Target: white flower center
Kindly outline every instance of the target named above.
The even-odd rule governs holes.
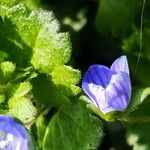
[[[20,145],[20,141],[17,137],[10,133],[5,132],[2,130],[0,130],[0,150],[5,150],[7,148],[11,149],[10,148],[12,149],[19,150],[21,149]]]

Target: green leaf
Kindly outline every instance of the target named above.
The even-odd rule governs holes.
[[[150,84],[149,76],[150,72],[149,67],[150,65],[150,61],[142,57],[141,56],[138,63],[138,56],[134,56],[131,54],[132,55],[128,55],[128,60],[130,65],[130,69],[133,75],[134,80],[136,80],[143,86],[149,86]],[[138,67],[135,67],[136,66]]]
[[[58,22],[54,17],[52,12],[45,11],[41,10],[37,11],[32,12],[30,16],[32,20],[38,20],[41,26],[41,28],[37,35],[33,50],[33,56],[31,62],[34,66],[35,68],[40,70],[42,72],[48,72],[52,71],[55,66],[63,65],[63,64],[67,63],[70,58],[71,46],[70,40],[68,34],[69,33],[60,33],[59,30],[60,27]]]
[[[123,44],[122,49],[127,53],[131,54],[135,56],[138,56],[139,51],[138,51],[140,48],[140,30],[134,27],[133,30],[132,34],[127,38],[123,40]],[[142,46],[141,57],[143,58],[147,58],[145,59],[150,60],[150,52],[149,54],[150,49],[149,45],[150,45],[149,43],[150,33],[149,25],[148,25],[143,29],[142,34]]]
[[[149,24],[148,26],[144,26],[142,33],[142,40],[141,38],[142,46],[140,51],[140,30],[136,28],[134,28],[133,32],[130,36],[123,40],[122,48],[129,56],[128,58],[131,70],[134,73],[132,73],[134,76],[141,84],[149,86],[150,84],[149,76],[150,72],[149,68],[150,62],[150,52],[149,54],[150,48],[149,48],[150,46],[149,41],[150,35]],[[134,67],[137,66],[136,68]],[[140,57],[140,59],[138,58]],[[138,60],[139,59],[139,62]]]
[[[18,0],[1,0],[0,3],[0,4],[5,5],[14,5],[14,3]]]
[[[1,0],[0,3],[2,5],[13,6],[18,3],[21,2],[25,4],[26,4],[26,6],[32,10],[33,9],[39,8],[38,7],[40,3],[40,0],[29,0],[31,1],[27,0]]]
[[[2,69],[3,74],[6,79],[9,79],[14,72],[16,68],[15,64],[11,63],[13,62],[6,61],[4,63],[3,61],[0,65],[1,71]]]
[[[27,0],[23,0],[25,1],[19,0],[22,2],[25,4],[26,4],[27,7],[31,9],[29,10],[34,10],[38,8],[39,6],[40,8],[40,1],[42,0],[29,0],[31,1]]]
[[[0,51],[0,63],[2,63],[8,56],[5,52]]]
[[[55,18],[52,12],[46,11],[41,9],[30,12],[23,4],[19,4],[13,7],[4,7],[0,6],[4,9],[0,14],[4,19],[0,21],[0,26],[1,30],[0,33],[0,37],[4,37],[0,44],[5,52],[9,54],[10,59],[18,65],[21,66],[25,66],[29,64],[29,62],[38,70],[43,73],[48,73],[52,71],[55,66],[63,65],[69,61],[70,57],[71,49],[71,45],[68,33],[61,33],[59,28],[60,28],[58,21]]]
[[[5,102],[5,95],[0,95],[0,104]]]
[[[149,123],[145,124],[136,124],[138,123],[130,125],[127,129],[127,134],[126,139],[127,137],[127,143],[134,148],[132,149],[134,150],[149,150],[150,146],[149,141],[150,125]]]
[[[66,66],[58,66],[60,67],[56,67],[52,73],[51,72],[52,80],[55,83],[53,84],[60,86],[58,85],[62,85],[66,87],[66,88],[63,89],[67,91],[65,92],[64,90],[65,94],[67,92],[68,94],[66,95],[75,95],[79,93],[80,92],[80,88],[74,85],[78,84],[78,81],[79,83],[81,77],[80,76],[80,72],[77,70],[70,68],[72,67]]]
[[[34,11],[30,11],[24,4],[19,4],[12,7],[5,5],[0,5],[1,9],[0,14],[3,17],[0,20],[0,36],[2,40],[0,41],[1,49],[0,54],[6,54],[9,61],[16,65],[15,75],[13,77],[12,81],[29,81],[33,78],[35,78],[33,81],[32,79],[33,88],[32,90],[35,100],[43,104],[47,104],[58,105],[68,102],[68,97],[71,96],[76,95],[80,92],[80,88],[75,85],[79,82],[80,76],[79,71],[64,65],[70,60],[71,46],[70,39],[68,33],[64,33],[60,32],[60,26],[58,22],[55,18],[52,12],[40,9]],[[5,57],[1,59],[3,62],[6,58]],[[26,68],[33,68],[29,70]],[[22,72],[19,70],[24,70]],[[36,78],[36,74],[38,77]],[[64,74],[60,75],[57,74]],[[8,69],[8,67],[5,68]]]
[[[150,122],[150,110],[149,112],[150,105],[150,101],[149,97],[147,97],[150,93],[150,88],[147,88],[140,91],[139,94],[137,92],[137,97],[142,97],[140,98],[142,102],[142,103],[139,108],[129,114],[126,119],[127,119],[128,123],[126,127],[127,131],[127,141],[129,145],[133,146],[133,149],[140,150],[149,150],[150,144],[149,145]]]
[[[64,93],[66,87],[62,85],[60,85],[56,86],[52,81],[51,77],[47,75],[43,74],[39,74],[36,79],[35,77],[31,82],[33,86],[32,92],[35,99],[37,101],[42,104],[43,104],[47,106],[51,105],[54,106],[59,106],[63,104],[68,103],[69,101],[67,97],[66,93]]]
[[[127,31],[131,30],[132,26],[132,25],[134,22],[134,20],[139,10],[141,11],[140,6],[142,6],[141,3],[141,1],[127,0],[123,0],[119,1],[115,0],[100,0],[99,6],[96,18],[96,26],[98,30],[101,33],[108,36],[111,35],[119,37],[124,35],[128,32]]]
[[[35,119],[37,115],[37,110],[32,103],[31,100],[25,97],[21,97],[20,99],[10,99],[11,103],[14,103],[8,106],[10,107],[9,112],[12,116],[13,116],[19,119],[22,123],[27,124],[32,124],[30,123],[34,122]],[[13,101],[15,102],[12,102]]]
[[[32,51],[28,43],[24,40],[25,38],[33,42],[33,40],[32,38],[28,36],[27,24],[27,20],[25,25],[21,23],[26,21],[25,20],[27,16],[27,9],[22,5],[16,5],[18,6],[10,7],[12,8],[1,6],[3,9],[2,17],[3,15],[3,20],[0,19],[0,28],[1,28],[0,32],[0,36],[2,39],[0,42],[1,50],[2,52],[7,54],[9,61],[13,62],[19,67],[27,66],[27,65],[29,62],[31,55]],[[36,29],[37,25],[34,30],[33,29],[31,33],[32,37],[36,37],[34,36],[33,35],[33,31],[37,30]],[[31,22],[29,19],[28,23],[28,27],[30,27]],[[25,26],[26,24],[26,28]],[[24,26],[24,30],[23,28]],[[25,33],[26,31],[26,35]],[[35,23],[34,24],[35,26]]]
[[[57,149],[66,150],[86,150],[95,149],[102,138],[103,135],[102,130],[102,125],[100,121],[96,117],[92,116],[91,115],[89,111],[86,107],[85,102],[84,102],[80,99],[78,99],[78,100],[71,104],[66,106],[57,112],[50,121],[45,134],[43,148],[45,150],[50,150],[48,149],[55,150],[59,150]]]
[[[126,111],[127,114],[130,113],[136,109],[137,109],[138,106],[142,104],[145,99],[150,95],[150,87],[146,87],[146,88],[136,90],[133,92],[131,100],[129,105]]]
[[[149,140],[150,134],[150,110],[149,112],[150,104],[150,98],[147,98],[140,107],[130,114],[130,120],[128,120],[130,124],[126,124],[129,125],[126,127],[127,131],[127,140],[128,144],[133,146],[133,149],[140,150],[149,150],[150,146]]]
[[[43,141],[46,129],[47,123],[44,117],[42,116],[44,115],[40,115],[37,119],[36,124],[37,129],[38,141],[38,145],[39,149],[42,149]]]
[[[15,117],[21,120],[24,124],[29,124],[33,122],[36,117],[37,114],[37,110],[34,106],[31,100],[32,100],[31,95],[28,93],[30,92],[32,87],[30,83],[28,82],[23,82],[25,83],[20,83],[16,90],[14,91],[16,92],[12,91],[13,95],[9,100],[8,103],[9,109],[9,113],[13,115]]]
[[[38,77],[33,79],[32,81],[33,89],[32,88],[33,94],[34,96],[37,101],[43,104],[47,104],[55,106],[61,105],[69,102],[68,98],[76,95],[80,92],[80,88],[77,86],[75,85],[79,82],[80,78],[80,72],[77,70],[70,68],[72,67],[66,66],[58,66],[60,67],[55,67],[51,74],[49,75],[39,74]]]

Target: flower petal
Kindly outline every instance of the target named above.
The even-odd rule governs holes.
[[[83,79],[82,84],[82,88],[84,92],[88,95],[92,102],[97,107],[105,114],[112,111],[124,111],[127,107],[129,103],[131,96],[131,85],[129,73],[128,65],[126,56],[121,56],[123,57],[118,58],[112,65],[110,69],[104,66],[100,65],[94,65],[89,68]]]
[[[114,61],[112,65],[111,66],[110,70],[116,72],[114,73],[125,72],[128,74],[129,74],[129,69],[127,60],[126,56],[122,56],[120,57]]]
[[[111,106],[107,106],[113,108],[113,110],[124,111],[128,105],[131,97],[131,87],[130,78],[128,74],[126,73],[121,73],[123,72],[119,73],[115,75],[113,75],[109,85],[107,86],[106,91],[106,98],[108,102],[108,104]],[[105,111],[107,114],[107,109]]]
[[[23,138],[27,138],[26,133],[25,135],[26,131],[25,128],[14,120],[14,119],[8,116],[2,115],[0,115],[0,129],[6,132],[8,132],[16,136],[17,136],[21,135]]]
[[[102,87],[98,85],[91,83],[88,85],[89,91],[91,91],[91,92],[94,96],[94,97],[90,95],[87,94],[91,99],[94,104],[97,104],[95,105],[99,108],[101,108],[101,105],[106,106],[104,105],[108,105],[105,103],[107,103],[105,95],[105,89]]]
[[[10,136],[14,137],[10,144],[7,146],[9,150],[10,149],[18,149],[27,150],[28,148],[28,142],[26,128],[25,130],[24,126],[15,121],[16,120],[8,116],[2,115],[0,115],[0,133],[4,133],[2,134],[9,136],[7,135],[12,135]]]
[[[92,83],[86,84],[88,83],[84,83],[84,92],[89,96],[91,100],[96,106],[97,107],[105,114],[112,111],[124,111],[128,105],[129,101],[130,101],[131,93],[131,85],[129,75],[126,73],[122,73],[122,72],[118,74],[112,76],[110,83],[106,88],[106,89],[101,86]]]
[[[100,106],[99,101],[99,97],[98,99],[97,95],[101,95],[102,98],[101,90],[102,92],[106,86],[107,86],[110,81],[111,77],[113,74],[110,70],[110,69],[104,66],[100,65],[94,65],[90,67],[84,77],[82,81],[82,87],[83,91],[87,94],[93,103],[99,108]]]
[[[92,83],[98,85],[99,85],[105,88],[108,84],[110,81],[111,77],[113,74],[112,70],[111,72],[110,69],[104,66],[100,65],[94,65],[90,67],[84,77],[82,83],[83,89],[84,91],[84,83],[88,83],[86,84]]]

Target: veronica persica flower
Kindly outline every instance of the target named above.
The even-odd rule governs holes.
[[[22,125],[18,123],[12,118],[8,116],[2,115],[0,115],[0,150],[30,150],[28,141],[28,137],[29,137],[26,130],[23,125]]]
[[[130,101],[131,95],[131,84],[130,80],[128,64],[126,56],[121,56],[120,58],[116,59],[113,63],[109,69],[108,67],[101,65],[94,65],[89,68],[84,77],[82,83],[82,87],[83,91],[87,94],[94,105],[98,108],[105,114],[112,111],[124,111],[127,107]]]

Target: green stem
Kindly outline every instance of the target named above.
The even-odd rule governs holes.
[[[48,107],[43,106],[45,107],[42,107],[38,109],[36,110],[38,110],[37,114],[34,119],[33,119],[29,122],[25,123],[26,128],[29,129],[30,129],[30,128],[32,125],[43,112],[47,110],[45,109]]]
[[[144,117],[139,117],[141,116],[135,117],[126,117],[128,116],[124,117],[117,120],[124,121],[130,123],[150,123],[150,116]]]

